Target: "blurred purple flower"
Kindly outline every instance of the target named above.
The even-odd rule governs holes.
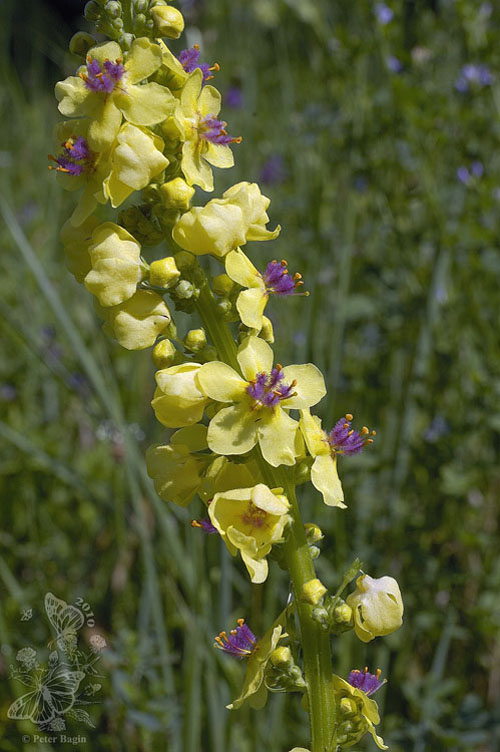
[[[378,21],[382,25],[386,25],[393,20],[394,14],[391,8],[383,3],[376,3],[374,10],[375,15]]]
[[[492,4],[489,2],[483,2],[480,7],[479,10],[479,15],[483,16],[484,18],[488,18],[492,15],[493,8]]]
[[[244,103],[243,93],[239,87],[234,85],[227,90],[225,98],[225,104],[230,107],[234,109],[240,109],[243,107]]]
[[[464,166],[460,166],[457,170],[457,176],[461,183],[465,185],[467,185],[470,181],[470,177],[471,177],[468,169]]]
[[[5,402],[12,402],[16,400],[17,396],[17,390],[14,385],[9,383],[5,383],[0,386],[0,399]]]
[[[434,443],[445,434],[449,433],[450,429],[448,423],[442,415],[436,415],[429,426],[424,433],[424,438],[427,442]]]
[[[287,177],[287,173],[283,159],[279,154],[273,155],[265,162],[260,171],[260,181],[264,184],[275,184],[284,182]]]
[[[392,72],[397,74],[403,72],[403,65],[397,57],[393,56],[386,57],[386,64],[388,69]]]
[[[462,67],[460,75],[455,82],[455,88],[462,93],[468,91],[471,85],[481,88],[492,84],[494,79],[489,67],[483,64],[468,63]]]
[[[471,163],[471,174],[475,177],[479,178],[483,176],[484,170],[483,163],[477,160]]]

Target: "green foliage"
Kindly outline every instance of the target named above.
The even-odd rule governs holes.
[[[377,430],[376,444],[361,456],[340,459],[348,516],[310,495],[301,499],[304,518],[317,521],[325,536],[317,562],[320,579],[335,590],[346,562],[359,555],[372,576],[396,575],[405,601],[405,626],[387,640],[364,646],[346,634],[335,666],[343,677],[352,667],[380,667],[389,680],[382,732],[392,750],[492,750],[500,737],[498,648],[500,568],[497,555],[500,421],[498,331],[500,168],[497,145],[499,132],[500,12],[475,1],[393,4],[394,20],[379,24],[371,3],[322,0],[221,0],[188,4],[188,45],[202,36],[203,59],[223,64],[216,83],[227,97],[238,88],[244,107],[223,107],[231,132],[243,134],[236,167],[219,177],[218,192],[241,179],[260,179],[271,200],[271,223],[284,227],[272,249],[256,247],[263,268],[271,253],[302,272],[310,298],[270,303],[283,362],[314,362],[325,372],[330,397],[320,410],[326,428],[346,411]],[[149,405],[154,373],[147,354],[124,352],[104,338],[86,297],[64,268],[57,232],[73,208],[45,167],[51,128],[57,118],[50,83],[76,67],[63,48],[71,36],[39,11],[22,20],[9,2],[2,6],[1,110],[5,127],[0,176],[3,215],[1,295],[0,432],[5,448],[1,461],[0,645],[1,705],[5,710],[18,694],[7,678],[18,648],[43,645],[49,637],[42,602],[47,590],[70,602],[84,596],[109,644],[101,702],[90,709],[96,728],[85,731],[92,748],[197,752],[285,750],[300,743],[305,716],[288,696],[274,695],[267,718],[246,710],[230,713],[224,709],[241,685],[241,668],[211,649],[213,635],[242,615],[260,635],[285,598],[283,574],[273,565],[268,588],[250,587],[238,562],[232,562],[214,537],[204,538],[189,526],[188,513],[158,499],[144,470],[145,445],[163,438]],[[488,64],[494,83],[458,91],[455,85],[466,63]],[[0,735],[0,750],[19,749],[21,733],[33,733],[32,725],[9,722]],[[32,620],[20,622],[21,609],[32,606]],[[400,73],[387,67],[392,56],[402,63]],[[483,163],[483,175],[470,174],[475,162]],[[247,603],[246,613],[235,613],[234,603]],[[13,61],[7,57],[11,23]],[[71,734],[84,733],[75,721]]]

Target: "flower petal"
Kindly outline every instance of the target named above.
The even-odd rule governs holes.
[[[208,432],[208,444],[211,450],[218,454],[232,455],[244,453],[251,450],[255,445],[257,440],[257,431],[255,423],[257,416],[248,410],[247,404],[240,404],[222,409],[210,421]]]
[[[345,508],[343,489],[337,471],[337,458],[329,455],[316,455],[311,471],[311,480],[314,486],[322,495],[326,505]]]
[[[161,49],[159,45],[152,42],[145,37],[135,38],[130,50],[127,54],[124,66],[127,72],[126,84],[134,84],[147,78],[159,68],[162,63],[163,58]]]
[[[205,191],[210,192],[214,190],[213,174],[210,166],[202,156],[197,144],[193,141],[186,141],[183,146],[182,153],[182,168],[186,181],[191,185],[198,185]]]
[[[184,85],[181,94],[180,103],[182,111],[185,117],[192,118],[196,113],[198,109],[198,98],[202,89],[203,75],[201,70],[197,67],[191,74]]]
[[[227,402],[240,401],[245,394],[248,383],[242,379],[234,369],[227,365],[221,362],[216,361],[204,364],[198,374],[198,382],[201,390],[206,396],[219,402]]]
[[[314,457],[321,455],[330,455],[330,449],[327,440],[326,432],[321,428],[321,421],[319,417],[311,415],[308,408],[301,410],[300,426],[301,432],[305,440],[309,453]]]
[[[155,82],[151,82],[146,84],[129,86],[126,91],[118,93],[114,96],[114,102],[121,110],[127,121],[133,124],[148,126],[162,122],[172,114],[176,101],[168,89]]]
[[[267,579],[268,573],[268,563],[266,558],[253,558],[245,551],[241,549],[241,557],[250,575],[251,582],[255,584],[261,584]]]
[[[210,85],[206,85],[202,89],[197,102],[197,108],[201,116],[204,117],[208,115],[216,117],[220,111],[221,105],[221,94],[216,88]]]
[[[226,272],[233,281],[244,287],[251,288],[265,288],[262,276],[246,255],[239,248],[227,254],[225,261]]]
[[[265,341],[258,337],[254,336],[249,336],[243,341],[238,350],[237,359],[242,371],[244,377],[249,381],[255,378],[256,374],[260,372],[269,373],[273,365],[273,352],[271,348]]]
[[[295,458],[296,434],[298,427],[298,423],[294,420],[281,408],[277,407],[270,416],[262,419],[257,425],[259,444],[264,458],[268,463],[274,467],[284,464],[290,466],[295,464]]]
[[[244,290],[239,294],[236,302],[236,306],[242,322],[247,327],[260,331],[263,325],[263,314],[269,298],[263,284],[262,288],[255,288]]]
[[[208,147],[204,153],[204,158],[213,166],[223,169],[234,167],[234,156],[232,151],[228,145],[208,143]]]
[[[315,365],[310,364],[286,366],[283,370],[285,383],[289,384],[296,380],[295,390],[296,396],[283,400],[282,405],[288,409],[299,409],[309,407],[318,403],[325,395],[327,391],[322,373]]]
[[[109,148],[112,144],[119,130],[122,119],[122,115],[120,111],[114,103],[112,97],[108,97],[102,104],[101,108],[94,115],[88,129],[88,142],[91,149],[98,151],[103,151]]]

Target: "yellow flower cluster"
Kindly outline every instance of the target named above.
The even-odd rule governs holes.
[[[208,81],[208,65],[198,63],[198,47],[175,56],[161,39],[139,37],[121,45],[114,40],[91,46],[76,73],[55,85],[60,113],[67,119],[56,127],[57,153],[51,159],[64,189],[81,192],[76,207],[60,233],[68,268],[95,298],[95,309],[103,321],[103,329],[127,350],[153,347],[156,387],[151,405],[158,421],[169,433],[169,438],[148,448],[147,469],[161,498],[185,508],[197,495],[206,510],[206,517],[192,524],[219,535],[232,555],[239,555],[253,583],[263,583],[268,575],[268,556],[274,546],[286,543],[296,519],[293,490],[296,477],[309,478],[329,507],[346,508],[337,469],[338,455],[358,453],[369,441],[367,428],[355,433],[348,414],[328,434],[310,410],[324,398],[327,389],[322,374],[313,363],[283,366],[274,360],[272,323],[263,315],[270,297],[297,294],[302,275],[289,276],[286,260],[256,266],[241,248],[251,242],[276,240],[281,228],[268,229],[270,201],[255,183],[239,182],[202,206],[191,206],[197,188],[214,191],[213,167],[230,168],[235,163],[230,145],[242,140],[229,135],[220,117],[221,95]],[[388,576],[376,581],[364,574],[347,600],[356,634],[363,642],[394,631],[402,622],[402,602],[397,583]],[[243,692],[230,707],[237,708],[248,698],[256,708],[264,703],[267,692],[264,672],[284,633],[283,624],[276,621],[251,653]],[[367,730],[384,749],[373,728],[378,718],[375,702],[337,676],[336,691],[357,720],[360,735]],[[181,13],[165,4],[153,4],[149,16],[158,35],[176,38],[184,28]],[[198,312],[204,325],[179,336],[170,311],[174,305],[177,310]],[[316,606],[328,591],[318,579],[302,583],[302,605]],[[222,267],[211,288],[199,259],[207,254]],[[239,321],[240,334],[237,346],[226,324]],[[165,240],[167,252],[155,248],[147,260],[144,249]],[[105,213],[107,204],[122,210],[113,222]],[[275,467],[284,481],[272,482]]]

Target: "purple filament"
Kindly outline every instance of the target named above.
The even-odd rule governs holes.
[[[226,632],[220,632],[215,639],[215,647],[216,647],[240,659],[249,657],[254,651],[257,641],[256,637],[247,625],[245,624],[243,619],[239,619],[237,628],[231,631],[228,636]]]

